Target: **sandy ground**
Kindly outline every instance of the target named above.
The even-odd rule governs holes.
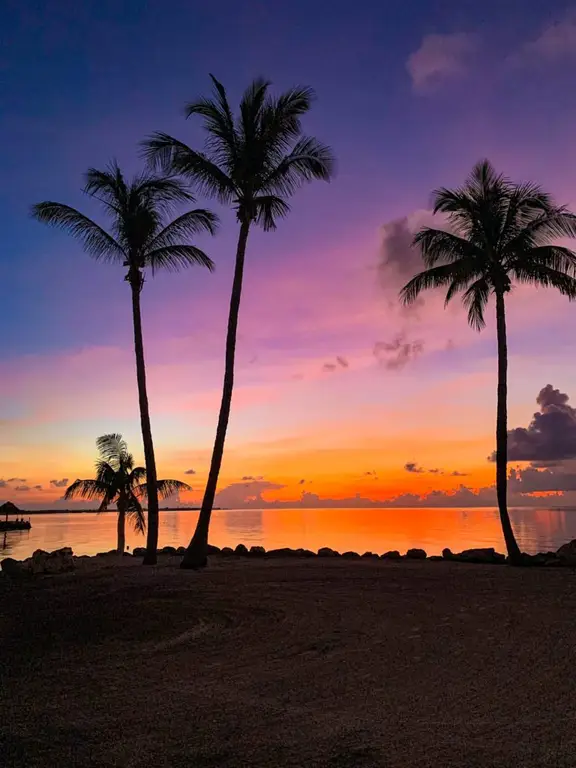
[[[322,560],[215,560],[201,573],[180,570],[167,562],[156,568],[106,566],[19,583],[0,578],[0,763],[7,766],[56,766],[192,768],[252,766],[361,767],[576,766],[576,573],[570,569],[517,569],[447,563]]]

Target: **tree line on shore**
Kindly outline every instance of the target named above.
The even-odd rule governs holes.
[[[80,240],[87,254],[98,260],[122,265],[130,288],[138,394],[145,467],[136,467],[120,435],[105,435],[98,439],[99,458],[95,480],[78,480],[66,490],[66,497],[100,498],[102,509],[115,502],[119,513],[118,546],[123,548],[124,517],[132,515],[138,526],[145,527],[141,501],[147,499],[147,536],[144,564],[155,564],[158,544],[159,498],[189,487],[175,480],[158,480],[148,398],[140,299],[146,275],[198,266],[213,270],[213,260],[192,241],[201,233],[216,234],[219,217],[207,208],[193,208],[179,214],[179,206],[194,204],[198,193],[234,210],[239,228],[225,344],[225,363],[221,400],[210,467],[196,529],[182,560],[182,568],[203,567],[207,561],[209,527],[223,455],[232,402],[237,332],[248,239],[253,226],[271,232],[290,211],[289,200],[306,182],[332,180],[336,166],[332,150],[317,139],[303,134],[302,119],[310,109],[315,95],[309,87],[294,87],[275,97],[267,80],[257,79],[248,86],[234,112],[223,85],[212,76],[212,95],[185,105],[185,116],[201,118],[206,142],[200,151],[161,131],[141,142],[146,169],[129,181],[115,162],[104,170],[90,168],[85,175],[85,193],[100,202],[110,225],[106,229],[76,209],[50,200],[33,205],[32,214],[37,220],[63,229]],[[510,563],[522,562],[507,508],[507,369],[506,298],[516,282],[555,288],[571,300],[576,298],[576,254],[557,240],[576,237],[576,217],[535,183],[517,183],[498,173],[487,160],[477,164],[461,189],[438,189],[434,194],[434,213],[441,217],[441,228],[424,227],[415,235],[414,244],[421,252],[425,269],[411,279],[400,292],[400,301],[410,305],[425,289],[446,289],[446,304],[460,294],[471,327],[482,330],[489,299],[495,299],[498,358],[496,440],[496,484],[499,512]]]

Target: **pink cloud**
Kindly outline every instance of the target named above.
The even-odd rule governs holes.
[[[406,65],[415,90],[424,90],[445,80],[461,76],[466,73],[469,60],[477,48],[477,41],[474,36],[466,33],[455,33],[451,34],[432,34],[424,37],[418,50],[411,54]]]
[[[563,18],[552,23],[542,30],[537,38],[525,44],[518,54],[513,57],[514,62],[525,64],[538,63],[543,59],[551,61],[571,57],[576,57],[576,9],[571,9]]]

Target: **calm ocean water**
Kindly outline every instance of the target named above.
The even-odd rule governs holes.
[[[302,547],[315,550],[326,545],[340,551],[352,550],[361,553],[368,550],[380,553],[390,549],[405,551],[411,547],[422,547],[430,554],[439,554],[445,546],[457,551],[465,548],[493,546],[500,551],[504,551],[497,510],[485,508],[464,509],[324,509],[238,510],[214,511],[210,539],[216,546],[261,545],[267,549],[281,547]],[[71,546],[75,554],[93,554],[115,548],[116,516],[114,512],[99,514],[93,513],[30,514],[32,525],[31,531],[0,534],[0,558],[10,556],[19,559],[27,557],[38,547],[49,551],[64,546]],[[524,508],[511,510],[513,525],[522,550],[532,553],[554,549],[576,537],[576,509],[557,510]],[[161,511],[159,545],[181,546],[187,544],[194,530],[197,512],[181,511]],[[144,537],[128,528],[127,543],[131,549],[144,544]]]

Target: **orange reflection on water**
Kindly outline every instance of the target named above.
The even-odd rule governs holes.
[[[456,552],[465,548],[492,546],[504,552],[498,510],[485,508],[455,509],[413,508],[408,509],[310,509],[218,510],[213,513],[210,541],[217,546],[260,545],[268,549],[283,547],[317,549],[326,545],[340,551],[375,552],[380,554],[392,548],[404,552],[411,547],[422,547],[430,554],[439,554],[445,546]],[[0,542],[0,556],[27,557],[37,548],[51,550],[64,546],[71,546],[76,554],[93,554],[115,548],[116,516],[112,512],[104,514],[82,513],[31,515],[32,531],[7,534]],[[563,543],[576,537],[576,510],[524,509],[511,510],[512,523],[521,547],[528,552],[556,549]],[[179,547],[188,543],[196,526],[197,513],[188,511],[163,511],[161,515],[159,544]],[[144,544],[144,537],[129,530],[126,538],[130,549]]]

